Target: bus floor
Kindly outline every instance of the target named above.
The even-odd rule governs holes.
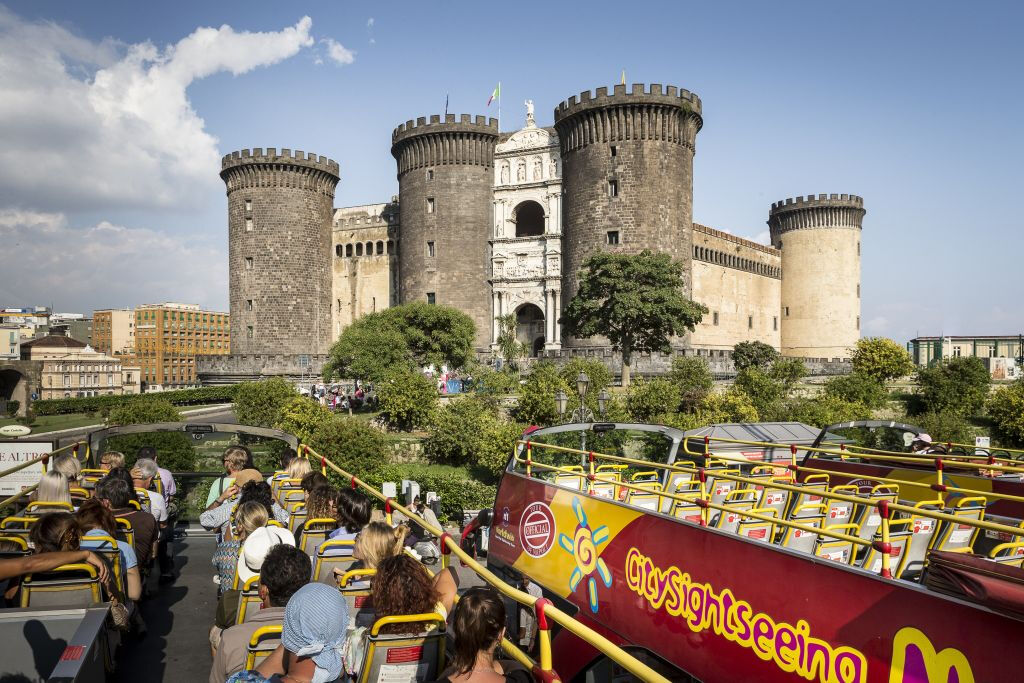
[[[175,541],[173,548],[177,577],[174,583],[159,585],[156,574],[151,576],[147,587],[151,597],[141,602],[141,611],[147,630],[145,637],[131,636],[123,641],[118,653],[118,668],[112,679],[113,683],[176,681],[207,681],[212,662],[209,643],[209,631],[214,619],[217,600],[217,587],[212,581],[213,571],[211,560],[216,544],[213,535],[192,533]]]

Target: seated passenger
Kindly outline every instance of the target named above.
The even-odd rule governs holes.
[[[122,453],[115,451],[107,451],[101,455],[99,461],[100,469],[108,471],[117,468],[123,468],[125,464],[125,457]]]
[[[502,598],[494,589],[487,587],[476,587],[468,590],[460,600],[454,612],[452,626],[454,641],[454,655],[449,668],[436,683],[532,683],[533,677],[515,662],[500,662],[497,658],[498,649],[505,634],[506,612]]]
[[[311,562],[308,555],[293,546],[282,544],[273,547],[267,554],[262,566],[259,592],[262,603],[261,609],[243,624],[233,626],[223,631],[209,677],[210,683],[222,683],[229,676],[244,668],[249,640],[255,631],[264,626],[281,624],[284,619],[286,605],[294,593],[309,582],[311,571]]]
[[[329,485],[323,485],[315,488],[308,495],[305,503],[306,519],[330,519],[337,520],[337,516],[338,490]]]
[[[250,467],[252,462],[252,454],[245,446],[233,445],[225,449],[222,460],[226,475],[217,479],[210,488],[206,502],[207,509],[234,484],[236,474]]]
[[[199,522],[205,528],[210,530],[220,529],[222,533],[230,532],[228,525],[234,509],[243,502],[254,501],[263,504],[268,510],[268,515],[282,524],[288,524],[288,513],[274,501],[269,485],[260,480],[246,482],[240,487],[237,505],[224,504],[219,497],[206,511],[200,514]]]
[[[272,485],[275,480],[290,478],[289,469],[292,463],[297,457],[296,451],[290,447],[286,447],[281,455],[279,472],[274,474],[267,478],[268,485]],[[308,462],[306,462],[307,470],[301,474],[308,473]],[[295,478],[301,478],[301,476]]]
[[[354,569],[375,569],[385,560],[402,552],[405,539],[409,532],[408,527],[401,525],[397,527],[392,527],[382,522],[371,522],[356,536],[352,554],[359,562],[345,569],[335,568],[335,574],[339,577],[347,571]]]
[[[377,567],[377,572],[370,583],[376,619],[391,616],[437,613],[443,618],[447,618],[456,592],[446,585],[440,591],[435,585],[425,568],[410,556],[402,553],[385,560]],[[362,627],[350,631],[346,648],[345,667],[348,674],[355,676],[359,673],[365,653],[368,628]],[[382,634],[418,634],[433,626],[432,622],[388,624],[378,631]],[[443,572],[437,577],[448,576],[448,572]]]
[[[52,471],[58,472],[64,475],[68,480],[69,487],[80,487],[81,469],[82,469],[81,462],[72,453],[62,453],[54,458],[52,464]]]
[[[365,495],[348,488],[338,490],[338,496],[336,505],[339,528],[329,535],[329,540],[354,540],[361,530],[369,524],[372,508],[370,501]]]
[[[166,525],[168,518],[167,504],[164,496],[155,490],[149,490],[153,481],[158,475],[158,469],[155,461],[147,459],[138,459],[132,469],[131,474],[135,488],[146,490],[150,501],[150,512],[161,528]]]
[[[158,465],[158,474],[163,486],[163,495],[166,501],[175,496],[177,492],[176,483],[170,471]],[[137,461],[140,459],[148,459],[158,464],[158,454],[157,449],[151,446],[142,446],[137,453]]]
[[[90,538],[97,536],[108,536],[115,539],[120,555],[125,590],[128,598],[132,600],[138,600],[142,591],[141,577],[137,553],[130,543],[117,540],[117,528],[114,516],[105,504],[96,499],[89,499],[83,503],[74,516],[82,533],[80,544],[83,549],[112,549],[108,540]]]
[[[266,526],[268,519],[266,506],[254,501],[247,501],[237,506],[231,523],[233,527],[231,537],[221,541],[217,546],[213,554],[212,561],[217,573],[214,580],[219,584],[218,592],[222,593],[232,588],[234,578],[242,544],[255,530]]]
[[[33,500],[37,502],[64,503],[71,504],[71,500],[69,486],[67,477],[54,469],[45,473],[42,477],[33,496]],[[50,509],[61,509],[58,505]]]
[[[344,649],[348,609],[345,601],[338,591],[319,583],[311,583],[300,588],[287,603],[283,624],[282,645],[263,661],[257,669],[237,673],[228,679],[227,683],[298,682],[330,683],[339,680],[343,670],[342,653]]]
[[[304,457],[299,457],[297,456],[292,459],[286,468],[287,476],[288,479],[296,479],[300,480],[311,472],[311,465],[308,459]]]
[[[101,582],[106,583],[109,578],[108,568],[105,562],[94,553],[85,549],[80,549],[78,529],[73,516],[66,512],[55,512],[42,515],[32,526],[29,539],[32,544],[34,554],[28,556],[0,559],[0,596],[8,600],[14,600],[20,584],[20,577],[33,573],[50,571],[66,564],[86,563],[94,567]]]
[[[134,548],[140,568],[145,569],[149,564],[154,552],[157,539],[157,522],[150,513],[130,507],[130,501],[136,500],[133,483],[130,474],[122,468],[115,468],[97,484],[95,498],[100,501],[117,517],[128,520],[134,532]]]
[[[157,554],[160,572],[160,583],[167,583],[174,580],[174,565],[171,553],[174,527],[178,512],[178,506],[174,498],[177,492],[176,483],[170,471],[159,466],[157,450],[151,446],[143,446],[138,450],[136,464],[141,460],[150,460],[157,465],[157,474],[163,486],[163,496],[167,512],[167,523],[160,529]]]

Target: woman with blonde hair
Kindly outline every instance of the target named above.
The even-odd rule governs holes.
[[[82,468],[81,463],[73,454],[65,453],[54,457],[51,470],[62,473],[68,480],[69,486],[78,486]]]
[[[63,474],[54,470],[44,473],[36,489],[35,493],[34,500],[38,502],[53,503],[64,503],[71,504],[71,500],[68,481],[67,477]]]
[[[302,479],[303,477],[311,472],[311,467],[307,458],[301,456],[297,456],[291,460],[286,469],[288,479]]]
[[[234,510],[231,521],[232,529],[231,539],[222,541],[217,547],[213,555],[212,562],[217,571],[217,576],[215,580],[219,585],[219,592],[223,593],[232,587],[240,550],[246,538],[257,529],[263,527],[268,523],[269,517],[266,506],[259,502],[253,501],[247,501],[238,505]]]
[[[123,468],[125,464],[125,457],[122,453],[115,451],[107,451],[100,456],[99,463],[101,469],[109,471],[118,468]]]

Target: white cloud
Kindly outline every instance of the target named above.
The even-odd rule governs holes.
[[[766,230],[758,233],[750,239],[755,242],[766,245],[770,245],[770,232]]]
[[[104,307],[134,306],[142,303],[172,300],[193,302],[223,311],[227,289],[227,259],[222,250],[211,245],[184,241],[179,236],[145,228],[127,228],[104,221],[84,228],[72,227],[63,213],[0,209],[0,241],[4,246],[4,277],[0,279],[0,299],[13,305],[54,304],[61,308],[85,312]]]
[[[367,27],[372,28],[375,24],[375,19],[374,17],[370,17],[367,21]]]
[[[327,47],[327,56],[336,63],[342,65],[352,64],[355,60],[355,52],[345,47],[340,43],[330,38],[326,38],[321,40]]]
[[[4,145],[0,149],[0,206],[19,206],[50,210],[179,206],[216,187],[220,156],[216,139],[204,130],[204,123],[187,99],[187,87],[195,81],[222,71],[237,75],[287,59],[314,43],[309,16],[277,32],[238,32],[226,25],[216,28],[201,27],[173,45],[160,48],[149,42],[125,45],[109,40],[94,44],[50,22],[26,22],[0,6],[0,130],[4,131]]]

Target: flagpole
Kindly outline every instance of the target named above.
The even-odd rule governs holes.
[[[499,80],[498,85],[498,132],[500,135],[501,113],[501,83]]]

